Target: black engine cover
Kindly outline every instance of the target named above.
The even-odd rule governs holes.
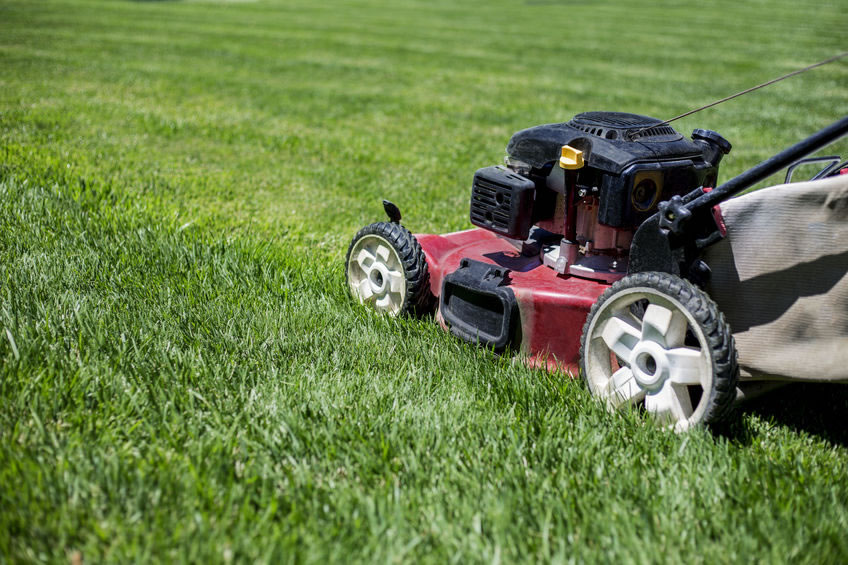
[[[579,114],[568,122],[542,125],[519,131],[512,136],[507,147],[509,159],[523,162],[538,170],[559,159],[562,145],[570,145],[583,151],[586,166],[608,173],[619,175],[631,164],[641,161],[660,161],[669,159],[702,158],[703,146],[685,138],[670,126],[655,118],[634,114],[618,112],[587,112]]]
[[[517,132],[510,140],[507,150],[510,167],[529,172],[529,176],[539,179],[536,204],[545,202],[544,195],[551,190],[563,192],[562,170],[557,166],[563,145],[568,145],[583,152],[584,167],[578,170],[576,184],[586,194],[598,194],[598,223],[620,229],[633,229],[654,213],[659,202],[688,193],[699,186],[715,186],[720,159],[730,150],[730,144],[715,132],[696,130],[691,141],[658,118],[620,112],[585,112],[565,123],[542,125]],[[537,204],[533,218],[550,217],[553,211]]]

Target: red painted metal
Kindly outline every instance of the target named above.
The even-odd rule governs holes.
[[[721,210],[720,205],[715,205],[712,209],[712,214],[718,228],[719,232],[722,237],[726,237],[727,233],[727,229],[723,217]],[[708,193],[713,191],[713,187],[703,187],[702,190],[703,193]]]
[[[544,266],[538,256],[524,256],[508,241],[485,229],[473,229],[444,235],[423,234],[416,236],[427,258],[432,293],[439,297],[444,276],[456,270],[464,257],[497,265],[511,270],[509,286],[515,295],[520,310],[521,332],[520,354],[529,364],[547,368],[552,371],[561,370],[576,376],[578,372],[580,335],[590,308],[608,286],[604,283],[556,273],[553,269]],[[444,322],[439,315],[439,321],[444,327]]]

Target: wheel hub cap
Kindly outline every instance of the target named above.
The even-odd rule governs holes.
[[[646,341],[641,341],[634,347],[629,360],[633,375],[638,384],[644,389],[655,390],[661,387],[670,374],[670,366],[665,349],[656,342]]]
[[[368,274],[369,281],[370,281],[373,293],[379,297],[385,294],[387,290],[388,270],[381,264],[374,263]]]

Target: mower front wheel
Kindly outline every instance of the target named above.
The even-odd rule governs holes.
[[[719,422],[727,416],[735,396],[738,371],[734,341],[729,327],[716,305],[708,295],[684,279],[663,272],[647,272],[627,276],[609,287],[592,307],[581,336],[581,369],[590,391],[612,409],[640,404],[664,425],[681,432],[692,426]]]
[[[378,222],[362,228],[354,237],[348,249],[346,260],[346,278],[351,294],[362,303],[369,305],[376,310],[393,315],[412,314],[422,315],[432,310],[435,301],[430,289],[429,273],[424,252],[415,237],[404,227],[396,223]]]

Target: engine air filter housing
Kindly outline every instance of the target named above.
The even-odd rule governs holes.
[[[470,219],[473,224],[510,238],[523,240],[527,238],[532,224],[535,185],[533,181],[502,166],[492,166],[477,170],[473,179],[470,212]]]

